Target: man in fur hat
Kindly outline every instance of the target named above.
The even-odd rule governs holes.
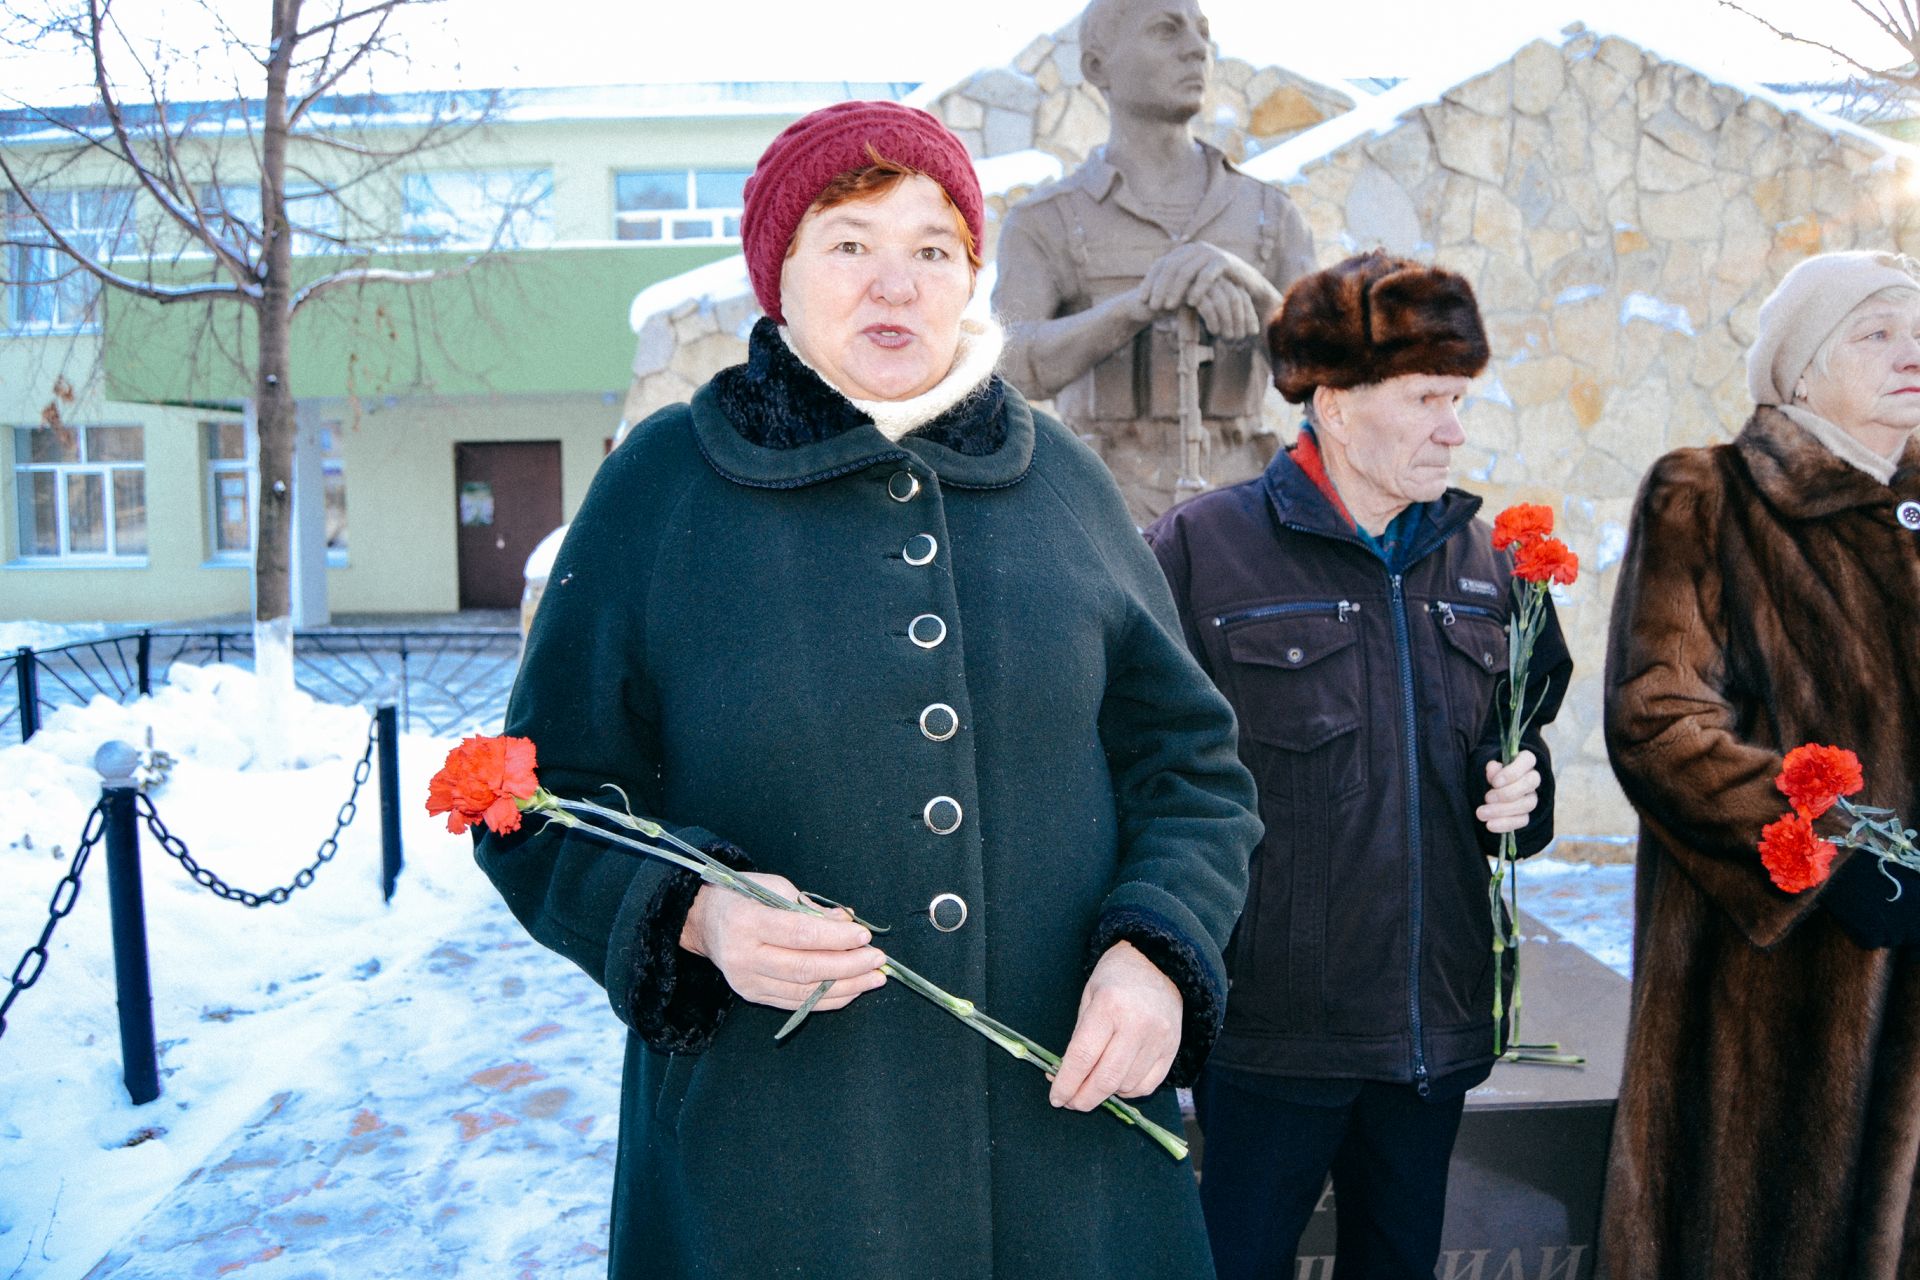
[[[999,243],[993,309],[1008,327],[1002,375],[1030,398],[1052,398],[1060,417],[1095,448],[1118,480],[1135,519],[1144,524],[1201,486],[1257,475],[1276,446],[1261,417],[1269,371],[1261,331],[1290,283],[1313,266],[1312,238],[1300,211],[1280,190],[1241,173],[1220,151],[1193,137],[1192,122],[1203,106],[1214,64],[1208,26],[1196,0],[1093,0],[1080,19],[1081,71],[1109,104],[1110,137],[1079,169],[1009,211]]]
[[[1556,714],[1572,665],[1551,606],[1532,661],[1530,703],[1541,708],[1515,761],[1501,765],[1495,693],[1506,670],[1511,561],[1493,550],[1478,498],[1448,486],[1450,454],[1465,439],[1457,408],[1490,354],[1471,286],[1457,274],[1374,251],[1299,280],[1266,331],[1277,388],[1308,415],[1297,442],[1255,479],[1192,499],[1147,530],[1176,598],[1190,649],[1236,708],[1242,757],[1257,780],[1266,835],[1254,855],[1249,900],[1230,946],[1226,1024],[1194,1095],[1206,1140],[1202,1202],[1221,1280],[1293,1274],[1296,1246],[1332,1171],[1340,1277],[1431,1278],[1439,1249],[1448,1164],[1467,1090],[1487,1078],[1494,1060],[1494,983],[1511,981],[1493,962],[1487,864],[1502,832],[1515,831],[1522,856],[1551,839],[1552,773],[1540,730]]]

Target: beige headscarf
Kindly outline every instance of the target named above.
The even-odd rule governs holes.
[[[1758,334],[1747,356],[1748,389],[1756,405],[1791,406],[1794,388],[1824,341],[1859,304],[1885,288],[1900,286],[1920,289],[1920,264],[1902,254],[1871,251],[1825,253],[1808,258],[1792,268],[1758,310]]]

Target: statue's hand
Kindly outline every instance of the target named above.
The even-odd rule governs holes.
[[[1184,306],[1196,307],[1210,332],[1224,339],[1246,338],[1257,334],[1279,302],[1279,293],[1244,259],[1206,242],[1193,242],[1173,247],[1150,267],[1138,290],[1146,309],[1155,315],[1173,312]]]

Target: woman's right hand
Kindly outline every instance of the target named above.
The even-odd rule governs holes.
[[[679,939],[682,948],[705,957],[718,967],[731,988],[746,1001],[791,1010],[805,1002],[820,983],[832,979],[835,984],[814,1008],[819,1011],[837,1010],[886,981],[878,968],[887,958],[871,944],[871,934],[843,911],[817,916],[770,907],[723,887],[705,883],[697,893]],[[781,895],[798,900],[800,891],[784,877],[750,873],[750,878]]]

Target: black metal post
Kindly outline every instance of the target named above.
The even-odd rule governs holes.
[[[142,1106],[160,1095],[140,869],[134,773],[139,753],[125,742],[111,741],[101,747],[93,760],[101,776],[106,811],[104,833],[124,1080],[132,1103]]]
[[[384,900],[390,903],[403,863],[400,823],[399,742],[396,707],[391,703],[384,703],[376,711],[382,847],[382,887]]]
[[[138,691],[143,697],[151,694],[151,643],[152,637],[150,629],[142,629],[138,636],[137,651]]]
[[[39,728],[38,711],[36,660],[33,649],[28,646],[22,646],[16,651],[15,666],[21,736],[22,743],[31,738]]]

